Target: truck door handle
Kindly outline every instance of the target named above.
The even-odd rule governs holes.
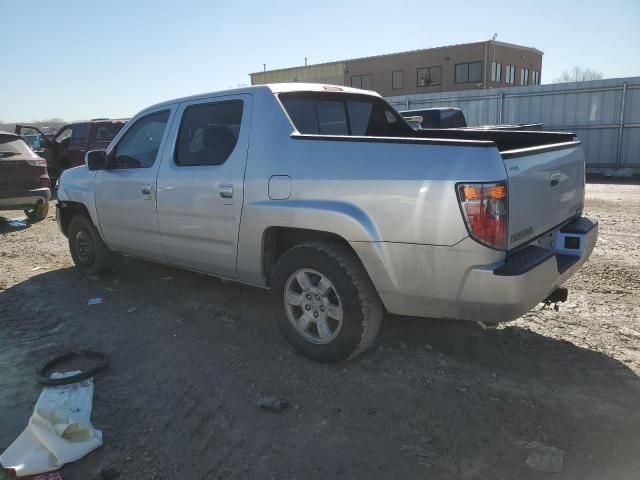
[[[149,200],[151,199],[151,184],[143,184],[141,188],[141,192],[144,199]]]
[[[233,185],[229,184],[220,184],[218,188],[218,194],[220,198],[225,199],[232,199],[233,197]]]
[[[561,175],[559,172],[555,172],[550,175],[550,185],[551,187],[555,187],[559,185],[561,177]]]

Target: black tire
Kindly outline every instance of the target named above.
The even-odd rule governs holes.
[[[357,356],[371,346],[379,331],[383,314],[383,307],[379,297],[366,271],[353,251],[346,246],[335,242],[309,242],[294,247],[283,254],[273,268],[271,279],[271,291],[277,314],[277,322],[280,330],[286,339],[297,352],[312,360],[325,363],[335,363],[349,360]],[[342,323],[334,331],[335,338],[325,343],[315,343],[293,326],[294,320],[290,320],[286,309],[292,308],[285,299],[287,284],[301,269],[309,269],[317,272],[329,280],[342,309]],[[300,305],[300,311],[304,316],[304,311]]]
[[[109,272],[118,262],[118,255],[106,246],[92,222],[87,216],[80,214],[76,214],[71,220],[68,231],[68,239],[70,252],[77,269],[84,275],[90,278],[94,278],[102,276]]]
[[[48,214],[49,206],[48,202],[45,201],[38,203],[31,208],[23,210],[24,212],[29,220],[29,221],[33,223],[44,220]]]
[[[55,358],[49,362],[37,372],[36,377],[37,381],[43,385],[50,387],[54,387],[74,383],[93,377],[107,367],[109,363],[109,357],[105,352],[85,351],[78,352],[70,352]],[[54,379],[49,376],[49,371],[54,369],[58,365],[71,360],[85,360],[85,362],[89,362],[93,361],[94,365],[87,370],[82,370],[78,373],[73,375]]]

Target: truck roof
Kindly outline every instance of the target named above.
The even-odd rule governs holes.
[[[379,97],[381,96],[376,92],[344,86],[327,84],[307,83],[296,83],[281,83],[257,85],[204,93],[184,97],[176,98],[155,104],[145,109],[147,110],[180,102],[202,99],[216,95],[230,95],[246,93],[261,92],[269,91],[273,94],[295,92],[339,92],[363,94]]]
[[[82,122],[78,122],[81,123],[115,123],[126,122],[130,119],[126,118],[119,118],[115,119],[107,118],[97,118]]]

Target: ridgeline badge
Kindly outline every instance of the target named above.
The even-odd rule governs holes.
[[[516,242],[532,234],[534,229],[530,226],[516,233],[511,235],[510,240],[511,244],[512,243]]]

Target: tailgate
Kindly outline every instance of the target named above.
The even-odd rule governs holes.
[[[584,199],[585,159],[579,140],[555,145],[549,145],[502,152],[508,178],[509,217],[508,222],[508,249],[513,249],[552,229],[558,225],[582,212]]]

